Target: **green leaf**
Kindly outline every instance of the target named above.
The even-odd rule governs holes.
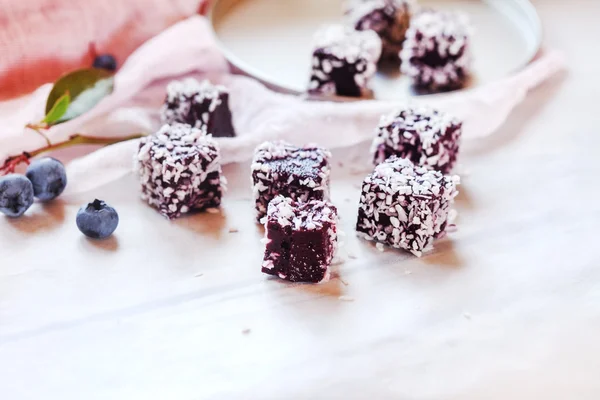
[[[50,110],[46,115],[42,122],[51,125],[58,121],[65,114],[70,104],[71,97],[69,91],[67,91],[59,98],[56,101]]]
[[[67,91],[70,95],[70,101],[65,112],[56,120],[51,124],[56,124],[68,121],[81,115],[91,109],[101,100],[113,91],[114,83],[114,79],[113,74],[109,71],[101,69],[89,68],[74,71],[65,75],[56,81],[48,97],[46,105],[46,116],[50,113],[52,109],[59,100]]]

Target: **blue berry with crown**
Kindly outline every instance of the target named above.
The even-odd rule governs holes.
[[[98,239],[103,239],[109,237],[117,228],[119,221],[119,217],[116,210],[101,200],[95,199],[94,201],[81,207],[77,214],[76,223],[80,231],[85,235],[91,238]]]

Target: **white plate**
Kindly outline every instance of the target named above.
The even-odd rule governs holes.
[[[311,59],[311,41],[314,32],[324,24],[342,21],[342,0],[215,0],[209,13],[216,35],[228,60],[237,68],[279,90],[297,93],[304,92],[308,81]],[[495,80],[521,68],[534,58],[541,44],[541,25],[535,9],[528,0],[420,0],[420,5],[446,10],[452,9],[464,11],[468,14],[475,29],[473,37],[474,75],[471,86]],[[391,74],[378,73],[372,84],[375,99],[400,99],[415,94],[411,89],[409,80],[393,70]]]

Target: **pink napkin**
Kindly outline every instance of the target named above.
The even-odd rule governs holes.
[[[2,52],[0,59],[0,99],[7,99],[30,92],[43,83],[53,81],[65,72],[91,65],[94,55],[90,48],[92,42],[97,52],[114,54],[120,64],[143,43],[179,21],[197,13],[202,7],[202,0],[104,0],[100,1],[80,0],[0,0],[0,48]]]
[[[399,102],[377,101],[371,100],[341,103],[308,101],[300,97],[273,92],[251,78],[230,74],[227,64],[216,46],[210,29],[204,17],[195,16],[177,24],[146,43],[131,55],[115,77],[115,91],[91,111],[76,119],[53,128],[49,133],[51,141],[62,141],[75,132],[98,136],[120,136],[138,132],[152,132],[159,127],[158,109],[164,98],[166,84],[171,79],[192,75],[222,83],[230,89],[230,98],[235,127],[238,134],[237,138],[218,138],[224,163],[245,161],[250,158],[255,146],[265,140],[284,139],[298,144],[312,142],[331,148],[344,147],[370,140],[381,115],[401,106]],[[487,136],[497,130],[528,92],[564,67],[563,56],[550,50],[522,71],[501,81],[471,90],[413,99],[412,102],[423,102],[451,113],[465,121],[464,139],[470,140]],[[0,159],[45,145],[43,139],[31,131],[24,130],[24,124],[41,120],[46,97],[52,85],[44,85],[28,97],[0,104],[0,116],[3,126],[0,136]],[[82,192],[115,180],[130,172],[137,141],[130,141],[104,148],[74,161],[69,165],[70,193]]]

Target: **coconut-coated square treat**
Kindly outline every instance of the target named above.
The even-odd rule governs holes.
[[[142,198],[167,218],[173,219],[193,210],[200,210],[220,206],[222,194],[225,188],[226,180],[221,171],[219,147],[213,138],[200,129],[194,128],[188,124],[165,125],[155,134],[141,139],[138,151],[135,157],[135,167],[141,184]]]
[[[254,158],[251,166],[252,174],[253,193],[255,201],[256,215],[258,222],[266,215],[269,202],[279,194],[299,201],[318,200],[325,200],[329,198],[330,161],[331,154],[327,149],[314,145],[307,145],[298,147],[284,141],[270,141],[262,144],[256,148]]]
[[[175,80],[168,84],[166,98],[161,111],[161,119],[164,124],[185,123],[198,128],[205,126],[208,133],[216,137],[235,137],[235,132],[232,121],[232,116],[229,105],[229,92],[227,88],[221,85],[215,85],[206,79],[200,82],[193,78],[187,78],[180,81]]]
[[[401,71],[412,79],[413,84],[418,88],[430,92],[451,90],[463,87],[466,83],[470,74],[472,60],[471,51],[471,27],[467,15],[457,12],[442,12],[427,10],[412,17],[410,26],[406,34],[406,39],[400,54],[401,62]]]
[[[266,247],[261,272],[293,282],[300,282],[317,283],[329,280],[331,263],[335,255],[338,244],[337,222],[338,220],[336,207],[328,201],[316,200],[311,200],[307,202],[298,202],[282,196],[278,196],[270,202],[265,223],[265,237]]]
[[[382,41],[382,53],[381,60],[399,61],[399,54],[401,50],[409,24],[414,5],[412,0],[347,0],[345,13],[348,23],[357,30],[361,31],[368,30],[372,30],[378,34]]]
[[[411,160],[393,157],[378,165],[373,172],[364,180],[360,199],[356,229],[360,236],[397,248],[404,249],[420,257],[423,251],[431,247],[435,238],[443,236],[448,224],[448,216],[455,197],[458,193],[456,188],[459,181],[458,176],[450,176],[420,167],[415,167]]]
[[[378,165],[393,155],[411,160],[415,165],[436,170],[446,174],[451,172],[456,163],[459,152],[462,133],[462,122],[450,114],[425,106],[418,106],[414,105],[402,108],[382,117],[376,130],[376,135],[372,143],[371,149],[374,165]]]
[[[315,34],[312,61],[312,70],[308,90],[310,94],[330,96],[334,95],[354,97],[359,97],[369,93],[369,83],[377,70],[377,63],[380,57],[382,47],[381,40],[377,34],[371,30],[359,31],[343,25],[330,25],[321,29]]]

